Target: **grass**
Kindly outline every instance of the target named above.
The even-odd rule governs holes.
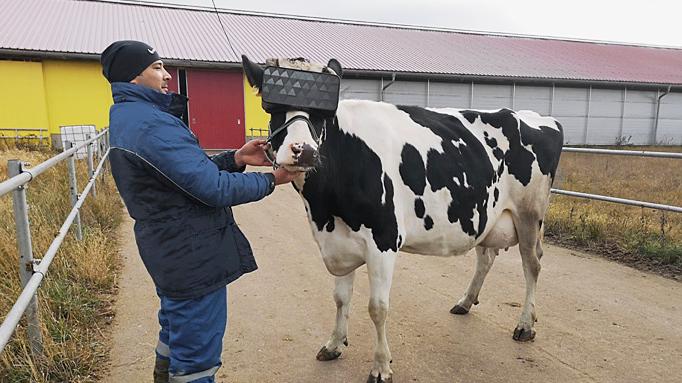
[[[559,242],[602,253],[610,258],[623,261],[641,268],[654,270],[675,278],[682,278],[682,214],[564,196],[554,195],[546,220],[546,233],[549,238]],[[572,153],[563,153],[554,187],[562,189],[613,196],[682,207],[682,160],[676,159],[648,158]],[[682,147],[620,147],[616,149],[682,152]]]
[[[113,316],[112,305],[117,275],[120,269],[116,231],[122,219],[122,206],[111,177],[108,173],[97,184],[97,197],[89,196],[81,211],[84,239],[81,243],[75,239],[73,227],[54,260],[39,290],[38,299],[44,346],[44,358],[36,360],[31,359],[23,320],[0,358],[0,382],[95,382],[100,380],[101,367],[108,359],[107,326]],[[34,257],[41,258],[53,240],[70,209],[70,202],[66,163],[63,162],[39,176],[28,185],[29,211]],[[0,198],[0,272],[5,277],[0,280],[0,315],[3,320],[21,291],[18,270],[18,261],[11,193]],[[48,148],[7,148],[7,143],[0,142],[0,181],[7,178],[7,159],[17,158],[35,165],[54,155]],[[79,190],[87,183],[87,166],[84,161],[77,161]]]

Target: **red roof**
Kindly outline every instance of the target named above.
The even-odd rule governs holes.
[[[682,85],[682,49],[499,35],[369,24],[221,11],[220,17],[237,54],[246,53],[253,61],[264,62],[267,57],[305,57],[322,63],[333,57],[338,59],[346,69],[359,70],[477,76],[497,76],[519,78],[585,80]],[[135,39],[144,41],[155,47],[163,58],[207,62],[237,63],[241,61],[229,48],[215,13],[206,9],[151,6],[94,1],[50,0],[2,0],[0,4],[0,49],[90,54],[99,54],[112,40]]]

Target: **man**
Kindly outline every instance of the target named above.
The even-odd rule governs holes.
[[[230,207],[261,199],[270,194],[276,185],[290,182],[298,175],[280,168],[271,173],[243,173],[246,165],[269,165],[264,153],[265,141],[255,139],[236,151],[227,151],[213,157],[207,156],[200,147],[196,138],[179,117],[186,112],[187,98],[181,95],[168,93],[168,83],[171,78],[154,48],[144,43],[135,41],[118,41],[110,45],[101,55],[103,74],[111,84],[114,103],[110,111],[110,163],[115,182],[131,217],[135,219],[135,236],[140,255],[155,284],[160,299],[159,322],[161,327],[153,382],[214,382],[214,376],[221,364],[220,358],[227,317],[227,284],[257,268],[249,243],[235,223]]]

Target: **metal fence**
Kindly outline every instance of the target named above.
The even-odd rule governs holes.
[[[48,138],[50,136],[47,134],[48,130],[44,128],[0,128],[0,139],[7,140],[13,140],[17,142],[21,140],[28,141],[34,140],[38,140],[39,145],[43,146],[43,140]],[[15,134],[13,135],[8,135],[4,132],[10,132]],[[44,142],[49,144],[49,139]]]
[[[32,168],[27,168],[27,164],[18,160],[9,160],[8,165],[9,179],[0,183],[0,197],[13,191],[13,206],[19,254],[19,265],[20,277],[23,289],[20,295],[0,327],[0,354],[4,349],[25,312],[28,324],[27,329],[31,351],[34,356],[40,356],[42,352],[42,337],[40,328],[36,293],[68,231],[75,220],[76,224],[76,238],[82,241],[82,232],[79,211],[90,191],[96,196],[96,179],[101,172],[109,155],[108,128],[95,136],[76,146],[69,141],[65,142],[65,151]],[[28,204],[26,196],[26,185],[40,174],[66,159],[68,166],[71,198],[73,207],[52,243],[41,259],[34,259],[31,240],[31,231],[28,216]],[[78,192],[75,161],[74,157],[77,151],[85,147],[87,151],[87,158],[89,181],[80,194]],[[102,154],[95,169],[95,146],[106,150],[96,152]]]
[[[551,192],[557,194],[581,198],[591,199],[640,207],[641,207],[682,213],[682,207],[654,203],[608,196],[557,189],[552,188]],[[630,151],[622,150],[602,149],[563,147],[562,152],[569,152],[612,155],[648,157],[682,159],[682,153],[659,152],[643,151]]]
[[[249,128],[249,133],[247,137],[247,141],[255,139],[264,139],[268,137],[269,135],[269,128]]]

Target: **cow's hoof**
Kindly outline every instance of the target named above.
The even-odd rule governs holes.
[[[520,342],[524,342],[533,340],[535,338],[536,332],[533,328],[527,329],[523,328],[522,326],[518,326],[515,330],[513,335],[513,339]]]
[[[457,315],[464,315],[468,313],[470,311],[464,307],[459,305],[455,305],[450,311],[450,313]]]
[[[337,350],[333,351],[329,351],[325,346],[323,346],[318,353],[316,357],[317,361],[328,361],[336,359],[341,355],[341,352]]]
[[[376,377],[371,374],[370,374],[366,382],[369,383],[392,383],[392,377],[391,377],[385,378],[387,379],[382,378],[381,374],[380,374]]]

